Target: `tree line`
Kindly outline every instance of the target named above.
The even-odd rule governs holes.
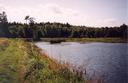
[[[68,23],[52,23],[48,22],[44,23],[45,22],[37,23],[35,22],[33,17],[27,16],[25,17],[26,23],[17,23],[15,22],[11,23],[7,21],[7,16],[5,12],[1,12],[3,13],[0,13],[0,37],[4,37],[19,38],[33,38],[35,40],[39,40],[41,38],[57,38],[61,37],[68,38],[92,38],[109,37],[114,37],[127,38],[128,26],[125,24],[122,25],[118,27],[93,27],[81,26],[77,26],[71,25]]]

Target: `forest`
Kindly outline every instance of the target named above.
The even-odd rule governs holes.
[[[126,40],[127,36],[128,26],[125,24],[120,25],[122,26],[108,27],[96,27],[82,26],[78,26],[72,25],[68,23],[59,23],[53,22],[55,23],[45,22],[41,22],[39,23],[35,22],[35,21],[34,17],[27,16],[23,19],[26,20],[26,23],[9,22],[8,23],[6,12],[2,12],[1,14],[0,12],[0,37],[18,38],[32,38],[34,40],[40,40],[40,38],[101,38],[114,37],[125,38]]]

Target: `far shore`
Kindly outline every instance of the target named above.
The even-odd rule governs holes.
[[[46,42],[80,42],[84,43],[93,42],[98,42],[111,43],[127,43],[128,42],[127,39],[119,38],[41,38],[40,42],[41,41]]]
[[[29,42],[46,42],[55,43],[68,42],[74,42],[87,43],[97,42],[108,43],[128,43],[128,39],[126,38],[118,38],[114,37],[116,38],[109,37],[111,38],[106,37],[108,38],[41,38],[38,40],[34,40],[31,38],[0,38],[1,39],[22,39]]]

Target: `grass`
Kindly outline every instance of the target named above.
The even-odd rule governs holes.
[[[59,64],[56,62],[47,57],[45,54],[39,52],[41,51],[31,43],[26,42],[20,39],[0,39],[0,83],[85,83],[85,80],[81,77],[75,74],[68,69],[67,65],[63,65]]]
[[[128,42],[127,39],[117,38],[43,38],[40,40],[48,42],[55,40],[53,41],[60,41],[60,40],[64,42],[84,42],[82,43],[91,42],[98,42],[111,43],[124,43]]]

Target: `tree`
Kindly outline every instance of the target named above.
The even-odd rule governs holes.
[[[128,33],[127,35],[128,31],[128,26],[124,24],[120,26],[121,36],[124,38],[128,38]]]
[[[2,23],[6,23],[7,21],[7,16],[5,12],[3,11],[4,12],[0,13],[0,22]]]
[[[29,20],[29,16],[27,16],[25,17],[26,23],[27,25],[27,20]]]
[[[9,33],[8,26],[7,16],[5,12],[3,11],[4,12],[0,13],[0,37],[9,37]]]
[[[33,40],[39,40],[40,39],[38,35],[38,29],[36,29],[37,27],[35,24],[35,20],[34,22],[35,18],[28,16],[26,16],[25,18],[26,22],[28,19],[30,28],[29,30],[32,31],[32,36]]]

